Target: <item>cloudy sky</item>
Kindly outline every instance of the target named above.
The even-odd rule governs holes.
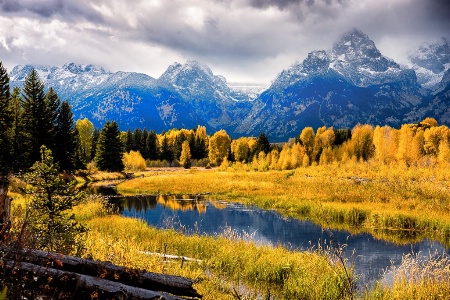
[[[423,43],[450,36],[450,0],[127,0],[0,0],[0,59],[10,71],[16,64],[27,64],[61,66],[69,62],[99,65],[110,71],[128,71],[141,72],[158,78],[170,64],[193,59],[209,66],[215,74],[223,75],[230,81],[270,83],[280,71],[305,58],[309,51],[330,48],[343,33],[357,27],[372,39],[383,54],[403,64],[407,53]]]

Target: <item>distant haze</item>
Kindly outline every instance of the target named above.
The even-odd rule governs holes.
[[[280,71],[305,58],[310,50],[327,49],[344,33],[356,27],[369,35],[383,54],[401,63],[406,63],[407,53],[423,43],[450,36],[450,6],[448,0],[218,0],[214,1],[200,0],[193,1],[177,0],[139,0],[133,1],[111,0],[39,0],[0,0],[0,59],[10,71],[14,65],[24,64],[61,66],[65,63],[72,62],[97,65],[111,71],[123,70],[143,73],[158,78],[170,64],[193,59],[209,66],[215,74],[222,74],[230,82],[262,83],[268,85]]]

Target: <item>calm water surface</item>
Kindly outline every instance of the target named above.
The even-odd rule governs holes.
[[[347,245],[345,255],[354,265],[356,273],[360,276],[359,285],[369,284],[383,277],[384,271],[393,265],[401,264],[402,255],[413,252],[428,256],[431,252],[445,253],[450,254],[450,251],[438,242],[426,240],[406,245],[396,245],[392,243],[376,239],[369,234],[359,234],[353,235],[347,231],[324,230],[319,226],[311,222],[287,218],[276,212],[263,210],[234,203],[208,201],[202,197],[196,197],[172,195],[173,196],[120,197],[113,200],[119,207],[122,215],[144,219],[149,224],[158,228],[173,228],[181,230],[188,234],[193,233],[216,235],[230,229],[244,237],[260,244],[281,245],[293,250],[308,249],[321,243],[330,242],[331,235],[337,243]]]

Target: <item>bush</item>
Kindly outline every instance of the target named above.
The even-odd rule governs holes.
[[[146,168],[146,163],[139,151],[135,151],[131,150],[129,153],[125,153],[123,159],[124,167],[125,165],[125,170],[130,171],[144,171]]]

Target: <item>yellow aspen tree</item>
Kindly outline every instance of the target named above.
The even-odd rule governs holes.
[[[277,169],[277,166],[279,158],[279,153],[278,149],[273,149],[270,153],[271,158],[270,161],[270,169],[275,170]]]
[[[362,160],[366,161],[371,158],[374,152],[373,137],[373,127],[367,124],[363,125],[358,124],[353,128],[351,141],[353,145],[354,153],[358,161],[362,159]]]
[[[263,172],[265,172],[269,170],[269,163],[267,159],[267,156],[271,155],[269,153],[266,157],[266,154],[263,152],[265,151],[260,151],[260,153],[258,155],[258,171]]]
[[[224,159],[227,159],[228,155],[229,147],[230,149],[231,140],[226,131],[222,129],[214,134],[209,140],[209,154],[208,156],[211,163],[215,165],[220,165]]]
[[[248,143],[248,138],[244,137],[232,141],[231,144],[231,150],[233,154],[236,161],[243,162],[248,160],[250,151]]]
[[[142,156],[139,151],[134,151],[132,149],[129,153],[125,153],[122,160],[125,168],[125,170],[134,172],[137,171],[144,171],[146,168],[146,164],[145,160]]]
[[[399,162],[403,163],[407,166],[410,166],[413,161],[412,161],[410,153],[410,148],[413,143],[414,137],[414,129],[409,124],[405,124],[403,125],[402,125],[399,131],[398,148],[396,157]]]
[[[439,145],[442,139],[448,139],[449,134],[449,130],[448,127],[444,126],[440,126],[438,127],[431,127],[425,130],[424,135],[424,149],[426,154],[430,155],[437,156],[439,151]]]
[[[324,148],[321,154],[319,162],[320,165],[327,165],[332,163],[334,159],[333,156],[333,152],[331,148],[332,147],[326,147],[328,148]]]
[[[310,165],[310,161],[308,155],[305,153],[303,156],[302,162],[302,166],[304,167],[308,167]]]
[[[302,131],[300,135],[300,139],[302,143],[305,148],[306,153],[311,161],[312,156],[314,148],[315,136],[314,131],[312,127],[305,127]]]
[[[292,145],[291,150],[291,160],[292,168],[296,168],[302,166],[303,162],[303,157],[305,153],[304,147],[301,145],[297,143],[296,143]]]
[[[397,150],[397,135],[396,130],[388,126],[382,126],[384,127],[377,126],[374,131],[374,135],[373,139],[375,148],[374,156],[378,163],[388,164],[394,161],[396,156]]]
[[[447,166],[450,162],[450,149],[448,140],[444,139],[440,141],[439,149],[438,160],[441,165]]]
[[[180,159],[180,163],[185,169],[189,169],[191,166],[191,155],[189,143],[187,140],[182,143],[182,147]]]

